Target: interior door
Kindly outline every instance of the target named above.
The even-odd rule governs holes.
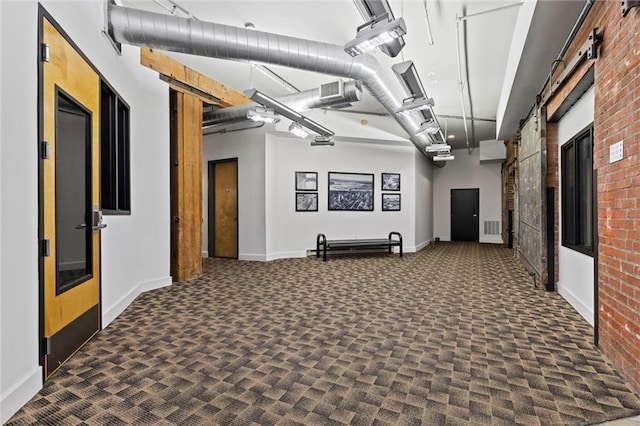
[[[451,189],[451,241],[479,241],[479,188],[472,189]]]
[[[100,78],[92,67],[65,37],[46,15],[41,20],[40,116],[41,164],[40,170],[41,188],[41,276],[43,352],[44,379],[53,373],[74,353],[100,329],[100,237],[99,228],[103,226],[99,217],[99,106]]]
[[[237,159],[209,162],[209,201],[210,217],[209,250],[210,255],[217,257],[238,258],[238,163]]]

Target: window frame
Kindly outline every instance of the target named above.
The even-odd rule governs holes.
[[[130,122],[131,118],[130,107],[126,101],[110,86],[108,82],[103,79],[101,80],[100,111],[100,199],[102,213],[106,215],[131,215],[131,200],[130,145],[131,135]]]
[[[594,226],[598,219],[593,212],[595,203],[593,181],[594,172],[593,167],[593,148],[594,144],[593,133],[593,126],[590,125],[561,146],[560,162],[561,166],[561,204],[562,208],[560,220],[562,225],[561,242],[563,246],[594,258]],[[581,143],[586,137],[589,144],[591,163],[590,173],[585,173],[585,169],[580,162]],[[591,198],[590,212],[583,212],[581,208],[585,196]],[[581,241],[585,231],[591,233],[591,240],[589,244]],[[590,223],[582,223],[580,217],[584,214],[590,215]],[[568,182],[573,182],[574,189],[572,194],[569,194]],[[573,163],[573,170],[569,170],[568,163],[571,159]],[[590,182],[583,178],[591,175]],[[574,235],[567,235],[570,229]],[[586,184],[586,192],[581,190]],[[570,201],[572,206],[567,205]]]

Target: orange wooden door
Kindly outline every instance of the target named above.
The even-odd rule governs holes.
[[[42,230],[42,298],[43,362],[45,379],[54,372],[74,353],[100,329],[100,234],[94,210],[99,210],[99,112],[100,76],[47,17],[42,17],[41,42],[47,46],[49,58],[42,61],[40,90],[41,140],[47,142],[43,144],[40,176],[42,188],[41,216]]]
[[[213,228],[214,248],[214,257],[238,258],[238,164],[237,160],[231,160],[214,163],[214,224]]]

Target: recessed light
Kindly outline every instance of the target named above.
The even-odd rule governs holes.
[[[454,139],[455,137],[455,135],[453,134],[449,134],[448,137],[448,139]]]

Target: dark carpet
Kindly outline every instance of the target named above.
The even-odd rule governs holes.
[[[640,413],[640,401],[592,343],[594,330],[557,294],[537,288],[510,251],[499,246],[470,243],[437,243],[416,254],[331,257],[327,263],[315,258],[280,260],[266,263],[216,259],[205,260],[205,277],[143,294],[52,377],[37,396],[9,421],[10,425],[44,424],[129,425],[281,425],[485,425],[570,425],[589,424]]]

